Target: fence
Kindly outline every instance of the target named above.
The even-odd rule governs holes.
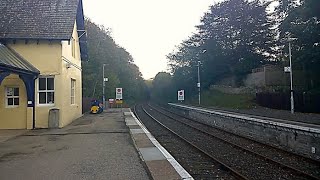
[[[82,99],[82,113],[84,113],[90,111],[91,105],[91,100],[94,98],[84,97]]]
[[[290,110],[291,109],[290,98],[290,94],[289,92],[287,93],[257,93],[256,96],[256,102],[261,106],[262,106],[275,109]],[[299,92],[295,92],[294,95],[295,107],[295,111],[301,112],[305,112],[320,113],[320,94],[312,94],[303,92],[303,93]]]
[[[91,101],[95,99],[96,98],[84,97],[82,99],[82,113],[89,112],[91,108]],[[129,105],[124,102],[123,102],[122,106],[121,104],[116,105],[118,104],[109,105],[107,100],[107,103],[105,107],[108,108],[108,107],[111,108],[129,108]]]

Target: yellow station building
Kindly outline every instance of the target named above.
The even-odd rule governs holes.
[[[85,33],[82,0],[48,0],[44,1],[24,0],[17,1],[7,0],[1,0],[0,9],[0,122],[0,129],[27,129],[57,127],[64,127],[82,115],[82,93],[81,60],[87,60],[86,34]],[[50,125],[50,118],[58,121]]]

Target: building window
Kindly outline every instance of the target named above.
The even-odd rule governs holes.
[[[75,57],[75,39],[73,38],[71,38],[72,54],[72,57],[76,58]]]
[[[76,80],[72,79],[71,80],[71,104],[75,104],[75,94]]]
[[[18,107],[19,105],[19,88],[17,87],[6,87],[6,106],[9,107]]]
[[[40,77],[38,82],[38,94],[39,104],[54,104],[54,78],[52,77]]]

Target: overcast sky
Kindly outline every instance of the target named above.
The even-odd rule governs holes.
[[[125,48],[133,57],[135,62],[139,67],[145,79],[153,78],[158,72],[167,70],[167,60],[165,56],[173,50],[178,45],[195,31],[194,26],[200,24],[200,19],[209,8],[209,6],[221,0],[83,0],[84,4],[84,14],[94,22],[108,27],[112,30],[112,36],[117,44]]]

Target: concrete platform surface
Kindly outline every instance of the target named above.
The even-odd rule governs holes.
[[[129,128],[136,148],[140,154],[141,159],[144,161],[149,172],[154,180],[174,180],[179,179],[190,180],[194,180],[191,176],[172,156],[167,152],[165,148],[160,145],[158,141],[157,141],[140,121],[135,117],[133,113],[129,114],[128,112],[124,113],[125,119],[126,124]]]
[[[4,142],[10,139],[14,138],[23,134],[24,134],[30,130],[2,130],[1,128],[0,133],[0,143]]]
[[[108,110],[102,114],[94,115],[88,114],[77,120],[67,127],[60,129],[47,129],[33,130],[11,139],[0,142],[0,180],[36,180],[41,179],[56,180],[109,179],[114,180],[123,179],[135,179],[139,180],[150,179],[149,173],[145,168],[146,165],[141,160],[130,135],[130,132],[124,121],[124,111],[129,112],[129,110]]]

